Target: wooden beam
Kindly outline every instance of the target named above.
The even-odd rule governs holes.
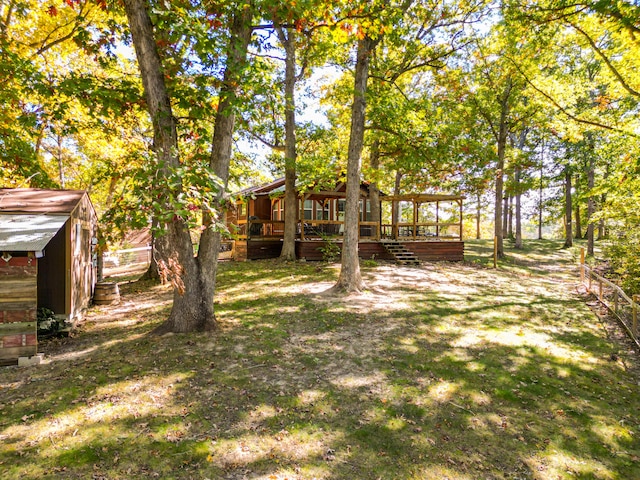
[[[425,202],[446,201],[462,201],[465,197],[460,195],[440,194],[407,194],[405,195],[393,195],[381,196],[379,200],[384,201],[415,201],[423,203]]]

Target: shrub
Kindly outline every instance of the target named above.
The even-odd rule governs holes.
[[[332,263],[336,261],[340,257],[341,251],[340,247],[338,243],[333,241],[331,237],[322,233],[321,236],[323,242],[322,246],[318,249],[322,252],[323,260],[328,263]]]
[[[45,307],[40,307],[37,311],[37,334],[42,336],[53,335],[57,334],[60,329],[60,324],[59,320],[55,317],[55,313],[51,310]]]

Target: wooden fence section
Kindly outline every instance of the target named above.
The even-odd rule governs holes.
[[[630,297],[618,286],[609,280],[596,273],[591,267],[585,264],[584,259],[584,250],[582,248],[580,262],[580,276],[582,284],[586,286],[587,290],[597,296],[598,300],[611,311],[625,329],[638,348],[640,348],[640,339],[638,335],[638,319],[639,313],[640,295],[635,295]]]

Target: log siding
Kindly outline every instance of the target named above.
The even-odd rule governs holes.
[[[4,293],[0,298],[0,363],[14,362],[18,357],[35,355],[37,351],[37,259],[32,254],[25,256],[11,257],[8,261],[0,257],[0,291]]]

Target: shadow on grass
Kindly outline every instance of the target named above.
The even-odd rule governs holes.
[[[118,322],[91,325],[59,350],[59,360],[35,369],[0,371],[1,432],[3,478],[314,478],[514,479],[519,478],[638,478],[640,447],[633,433],[639,426],[635,413],[640,405],[637,383],[610,356],[612,350],[590,312],[573,298],[508,272],[493,273],[464,266],[431,266],[405,274],[411,280],[397,281],[404,271],[397,271],[385,285],[386,296],[403,300],[365,310],[336,299],[323,299],[300,292],[309,281],[332,281],[336,271],[326,267],[251,263],[227,266],[220,273],[220,331],[213,335],[176,335],[159,338],[146,335],[165,317],[168,306],[154,304],[124,313]],[[369,271],[371,284],[390,271],[385,266]],[[82,346],[87,353],[74,357],[66,347]]]

